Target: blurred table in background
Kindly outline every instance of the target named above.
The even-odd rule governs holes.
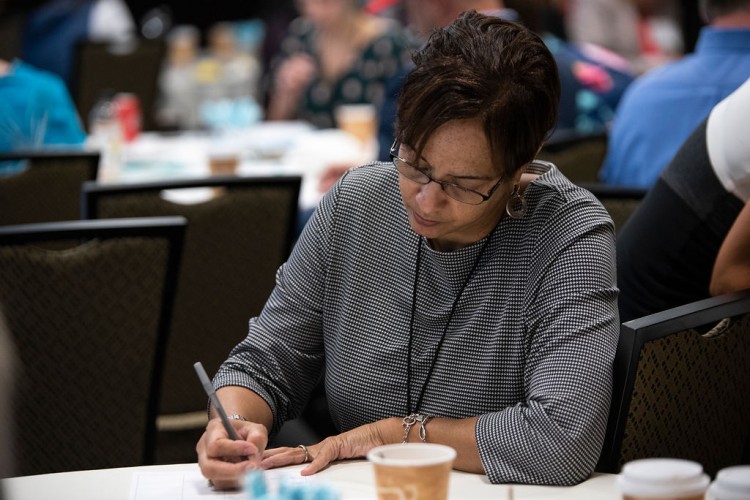
[[[364,147],[354,136],[336,129],[317,130],[302,122],[265,122],[245,129],[219,132],[143,133],[132,142],[122,144],[118,150],[104,154],[98,180],[103,183],[128,182],[143,182],[163,179],[211,176],[210,159],[214,155],[235,156],[237,160],[236,176],[302,175],[303,181],[299,207],[304,210],[315,207],[323,194],[317,189],[321,175],[329,166],[358,165],[374,159],[376,148]],[[185,193],[173,193],[168,199],[187,202],[200,201],[201,194],[197,192]]]

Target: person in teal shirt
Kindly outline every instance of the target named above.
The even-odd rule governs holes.
[[[53,146],[76,147],[84,143],[86,136],[74,104],[62,79],[53,74],[36,68],[18,60],[11,62],[0,60],[0,152],[36,149]],[[0,166],[0,174],[12,172],[21,169],[22,165],[17,162],[2,162]]]

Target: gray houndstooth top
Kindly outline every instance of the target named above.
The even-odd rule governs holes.
[[[492,483],[571,485],[586,479],[593,470],[601,449],[611,394],[611,368],[618,336],[617,294],[615,274],[614,225],[605,210],[590,193],[570,183],[553,165],[538,166],[542,174],[526,188],[527,214],[521,219],[503,217],[490,239],[480,262],[458,303],[419,411],[430,416],[457,418],[480,415],[475,430],[483,467]],[[319,377],[324,376],[332,417],[342,431],[383,418],[406,415],[406,367],[417,245],[422,245],[414,323],[411,395],[415,401],[424,382],[453,303],[480,252],[484,240],[454,252],[436,252],[410,228],[398,187],[398,174],[391,164],[375,163],[350,170],[324,198],[304,230],[290,258],[278,271],[276,286],[259,317],[250,320],[248,337],[235,347],[213,381],[216,387],[235,385],[252,389],[268,402],[274,414],[274,433],[285,420],[298,417]]]

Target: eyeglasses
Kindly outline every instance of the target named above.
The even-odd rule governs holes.
[[[444,181],[436,180],[423,170],[421,170],[409,161],[400,157],[396,154],[400,146],[398,141],[395,140],[390,150],[390,158],[398,172],[408,179],[420,184],[425,185],[434,182],[439,185],[446,194],[453,199],[460,202],[473,205],[478,205],[487,201],[497,189],[500,185],[504,177],[503,175],[493,186],[487,194],[463,187],[454,183]]]

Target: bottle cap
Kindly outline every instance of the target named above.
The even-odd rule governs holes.
[[[750,465],[742,465],[721,469],[718,473],[714,481],[709,488],[707,498],[718,500],[745,500],[750,499]]]
[[[702,497],[710,482],[708,475],[704,473],[701,464],[691,461],[679,459],[659,458],[653,458],[633,461],[626,463],[617,479],[617,483],[624,496],[643,498],[686,498],[697,496]]]

